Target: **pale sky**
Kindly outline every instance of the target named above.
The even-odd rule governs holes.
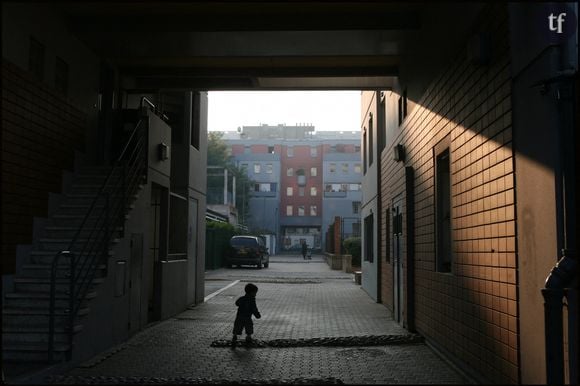
[[[283,124],[290,125],[301,124],[312,124],[316,131],[334,130],[339,131],[355,131],[360,130],[361,91],[355,91],[218,91],[208,92],[209,106],[208,131],[233,131],[242,126],[254,126],[262,124],[274,125]]]

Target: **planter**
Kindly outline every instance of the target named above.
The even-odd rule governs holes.
[[[327,259],[326,259],[329,266],[332,270],[341,270],[343,265],[342,255],[328,254],[327,255]]]
[[[351,273],[353,272],[352,265],[352,255],[346,254],[348,255],[342,255],[342,270],[346,273]]]

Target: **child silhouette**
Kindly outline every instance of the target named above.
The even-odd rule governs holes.
[[[236,347],[237,339],[237,335],[241,335],[243,330],[245,329],[246,335],[246,341],[248,344],[252,343],[253,325],[252,318],[252,314],[258,319],[262,317],[258,310],[256,305],[255,298],[258,291],[258,287],[252,283],[248,283],[245,287],[245,295],[236,300],[235,304],[238,308],[233,330],[233,336],[231,344],[233,349]]]

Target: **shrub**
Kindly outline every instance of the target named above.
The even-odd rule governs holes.
[[[346,253],[352,255],[352,265],[359,267],[361,266],[361,237],[349,237],[343,241],[343,245],[346,251]]]

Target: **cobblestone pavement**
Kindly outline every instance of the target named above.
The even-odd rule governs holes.
[[[305,384],[328,383],[363,384],[465,384],[465,380],[423,343],[352,347],[289,347],[239,348],[210,347],[213,341],[230,339],[236,309],[234,305],[235,299],[243,294],[246,281],[253,281],[259,288],[256,301],[263,318],[254,321],[255,338],[260,340],[321,338],[328,337],[358,337],[372,335],[402,335],[408,333],[394,321],[385,307],[374,302],[352,279],[352,275],[330,270],[319,256],[305,262],[300,258],[273,256],[269,268],[260,270],[254,268],[222,269],[207,273],[207,279],[214,282],[209,288],[216,289],[215,282],[221,281],[224,287],[236,280],[240,281],[212,297],[206,303],[191,307],[175,317],[142,331],[126,342],[84,363],[53,381],[65,383],[125,383],[195,383],[228,382],[249,383],[301,383]]]

